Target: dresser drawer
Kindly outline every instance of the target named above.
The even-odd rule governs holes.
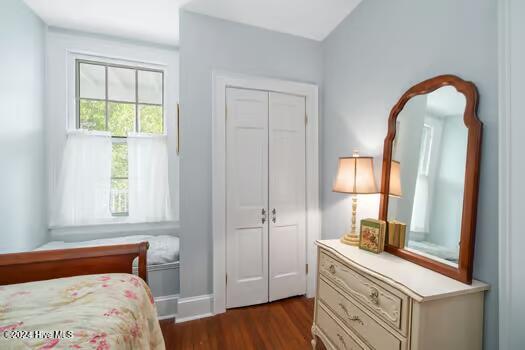
[[[369,350],[359,345],[357,341],[353,339],[353,337],[336,322],[333,316],[328,313],[323,307],[318,304],[317,307],[317,319],[316,324],[320,331],[321,331],[331,344],[323,344],[329,349],[332,347],[337,349],[350,350]]]
[[[373,349],[390,350],[397,350],[404,349],[406,345],[406,341],[402,341],[391,333],[386,328],[371,317],[367,315],[366,308],[362,309],[357,306],[357,302],[347,298],[337,291],[321,278],[320,280],[318,297],[320,302],[327,306],[333,313],[368,345]]]
[[[368,308],[389,325],[400,331],[403,335],[407,336],[407,324],[409,304],[409,298],[400,291],[387,289],[388,287],[376,281],[371,277],[365,277],[344,263],[321,251],[319,263],[319,272],[329,280],[338,286],[356,300]]]

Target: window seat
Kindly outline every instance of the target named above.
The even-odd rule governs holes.
[[[171,235],[130,235],[130,236],[74,242],[52,241],[34,250],[47,250],[62,249],[86,247],[134,243],[148,241],[150,244],[147,254],[149,286],[155,299],[158,315],[161,318],[168,318],[173,317],[177,312],[178,299],[180,291],[179,270],[179,238]],[[138,275],[138,266],[136,258],[133,264],[133,273]]]
[[[52,241],[45,244],[34,250],[50,250],[98,246],[134,243],[148,241],[150,245],[147,256],[148,265],[158,265],[176,262],[179,260],[179,250],[180,246],[178,237],[167,235],[151,236],[153,235],[135,235],[131,236],[76,242]],[[137,266],[137,261],[135,261],[133,266]]]

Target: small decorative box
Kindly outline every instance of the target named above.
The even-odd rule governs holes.
[[[370,251],[376,253],[381,253],[384,249],[386,230],[386,222],[381,220],[371,219],[369,218],[361,220],[361,232],[360,237],[359,248]]]

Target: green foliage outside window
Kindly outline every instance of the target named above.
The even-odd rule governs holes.
[[[146,133],[161,134],[163,131],[163,108],[160,106],[144,105],[139,106],[140,116],[140,132]]]
[[[103,131],[105,130],[105,101],[98,101],[80,99],[80,128],[83,129]]]
[[[135,104],[116,103],[110,102],[108,106],[108,128],[112,135],[113,136],[127,136],[129,132],[135,132],[135,121],[136,117],[135,112]]]
[[[128,132],[135,132],[135,104],[108,102],[108,131],[114,136],[127,136]],[[105,113],[106,105],[106,101],[99,101],[80,99],[80,128],[89,130],[106,131]],[[163,110],[162,106],[150,105],[139,105],[140,133],[162,134],[164,129],[163,124]]]
[[[113,144],[112,161],[112,177],[117,178],[128,178],[128,148],[127,144],[123,143],[119,143],[117,144]]]

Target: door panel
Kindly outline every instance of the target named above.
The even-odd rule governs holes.
[[[306,185],[305,170],[305,98],[291,95],[269,92],[269,201],[270,217],[269,240],[269,301],[306,293],[306,274],[305,270],[306,260],[305,252],[306,248],[306,218],[305,214],[306,206],[305,189]]]
[[[282,226],[277,226],[273,230],[273,234],[279,238],[278,240],[279,244],[273,245],[270,256],[271,262],[273,269],[272,273],[275,279],[293,276],[298,269],[300,268],[297,261],[298,249],[297,242],[299,239],[299,233],[296,225]]]
[[[228,88],[226,93],[227,99],[227,206],[226,210],[227,220],[227,260],[227,294],[226,307],[230,308],[268,302],[268,220],[263,221],[264,211],[268,217],[268,92]]]
[[[238,229],[235,236],[236,240],[235,245],[235,251],[237,254],[236,261],[240,263],[237,266],[237,281],[241,283],[259,280],[265,271],[264,262],[265,260],[263,247],[266,234],[262,228],[246,228],[244,229]]]

